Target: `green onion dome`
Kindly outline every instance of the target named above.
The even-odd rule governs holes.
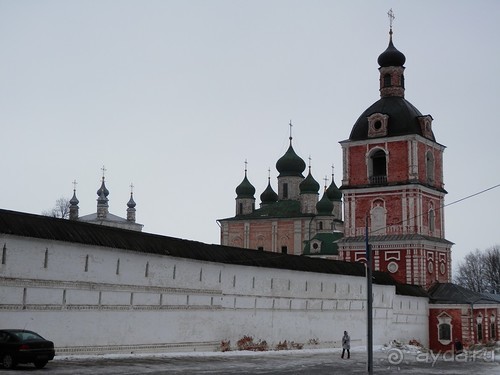
[[[319,183],[314,179],[309,168],[309,172],[307,176],[299,185],[300,192],[301,194],[308,193],[313,193],[318,194],[320,187]]]
[[[342,200],[342,193],[335,183],[332,174],[332,182],[328,188],[326,189],[326,193],[329,200],[334,201],[338,201]]]
[[[302,173],[306,167],[304,160],[297,155],[294,150],[291,143],[291,137],[290,140],[290,145],[288,149],[284,155],[278,160],[276,164],[276,168],[280,174],[278,177],[291,176],[296,176],[303,177]]]
[[[245,170],[245,175],[243,180],[236,188],[237,199],[238,198],[254,198],[255,191],[256,191],[254,186],[250,183],[247,177],[246,171]]]
[[[266,188],[260,196],[261,203],[264,204],[268,204],[273,203],[278,201],[278,195],[272,188],[270,182],[270,178],[268,178],[268,184]]]
[[[317,202],[316,207],[316,208],[318,215],[328,215],[332,214],[333,208],[333,202],[329,199],[327,191],[325,189],[325,191],[322,198]]]

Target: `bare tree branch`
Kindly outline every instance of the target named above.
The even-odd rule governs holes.
[[[485,292],[490,293],[496,293],[500,294],[500,246],[496,246],[483,251],[478,249],[466,255],[462,263],[459,264],[455,278],[456,283],[470,290],[481,293]]]
[[[53,208],[49,210],[42,211],[42,215],[47,216],[49,216],[57,218],[61,218],[65,219],[69,218],[69,209],[70,203],[68,198],[62,197],[58,199],[57,199]]]

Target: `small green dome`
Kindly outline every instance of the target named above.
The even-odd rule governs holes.
[[[296,176],[303,177],[302,173],[306,167],[304,160],[297,155],[294,150],[291,143],[291,138],[290,140],[290,145],[288,149],[284,155],[278,160],[276,164],[276,168],[280,174],[279,173],[279,177],[288,176]]]
[[[341,201],[342,199],[342,193],[336,185],[333,178],[333,174],[332,177],[332,182],[328,188],[327,187],[326,193],[328,197],[331,201]]]
[[[268,204],[273,203],[278,201],[278,195],[272,188],[270,183],[270,179],[268,179],[268,184],[266,188],[262,194],[260,195],[261,203],[264,204]]]
[[[319,183],[314,179],[309,169],[309,172],[306,178],[299,184],[300,192],[301,194],[310,193],[318,194],[320,187]]]
[[[326,189],[325,191],[322,198],[317,202],[316,207],[316,208],[318,215],[331,215],[333,210],[333,203],[328,197]]]
[[[249,181],[247,178],[246,172],[245,171],[245,176],[243,180],[236,188],[237,199],[238,198],[254,198],[255,191],[256,191],[254,187]]]

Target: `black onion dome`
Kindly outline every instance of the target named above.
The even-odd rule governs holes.
[[[350,141],[364,140],[368,139],[368,117],[376,113],[381,113],[389,116],[387,130],[387,134],[382,137],[390,137],[414,134],[424,136],[420,124],[419,119],[422,115],[420,111],[408,101],[402,97],[394,96],[389,97],[384,97],[380,99],[363,112],[354,125],[349,138]],[[436,141],[432,132],[429,138],[434,141]]]
[[[318,215],[329,215],[332,213],[333,209],[333,202],[329,199],[327,191],[325,191],[322,198],[317,202],[316,207],[316,208]]]
[[[320,187],[319,183],[314,179],[309,169],[309,172],[307,176],[299,185],[300,192],[301,194],[306,193],[313,193],[318,194]]]
[[[100,188],[98,189],[97,194],[100,197],[103,193],[106,198],[109,194],[109,190],[106,187],[105,185],[104,176],[102,179],[102,183]]]
[[[75,206],[77,206],[79,203],[79,201],[76,196],[76,190],[74,190],[74,193],[70,201],[69,200],[70,205]]]
[[[243,180],[236,188],[237,199],[238,198],[254,198],[255,191],[256,191],[254,187],[249,181],[247,177],[245,172],[245,176]]]
[[[130,197],[130,198],[127,204],[127,207],[131,208],[135,208],[136,204],[136,203],[133,198],[133,194],[131,192]]]
[[[406,60],[406,58],[403,53],[396,49],[392,41],[392,30],[390,34],[391,34],[389,44],[387,48],[384,52],[379,55],[378,59],[378,63],[380,67],[399,66],[403,66]]]
[[[334,181],[332,176],[332,182],[328,188],[326,190],[326,194],[329,200],[332,201],[338,201],[342,200],[342,193],[336,185]]]
[[[291,142],[289,147],[285,154],[278,160],[276,164],[276,168],[280,174],[279,173],[279,177],[288,176],[296,176],[303,177],[302,173],[306,167],[304,160],[299,157],[295,152],[291,144]]]
[[[266,188],[260,196],[260,199],[263,204],[267,204],[277,202],[278,200],[278,194],[273,190],[271,186],[270,181],[268,181],[268,184]]]

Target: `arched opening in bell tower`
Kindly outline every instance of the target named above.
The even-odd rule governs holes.
[[[387,183],[387,174],[386,155],[385,151],[381,149],[378,149],[372,153],[369,158],[369,176],[370,184],[383,184]]]

